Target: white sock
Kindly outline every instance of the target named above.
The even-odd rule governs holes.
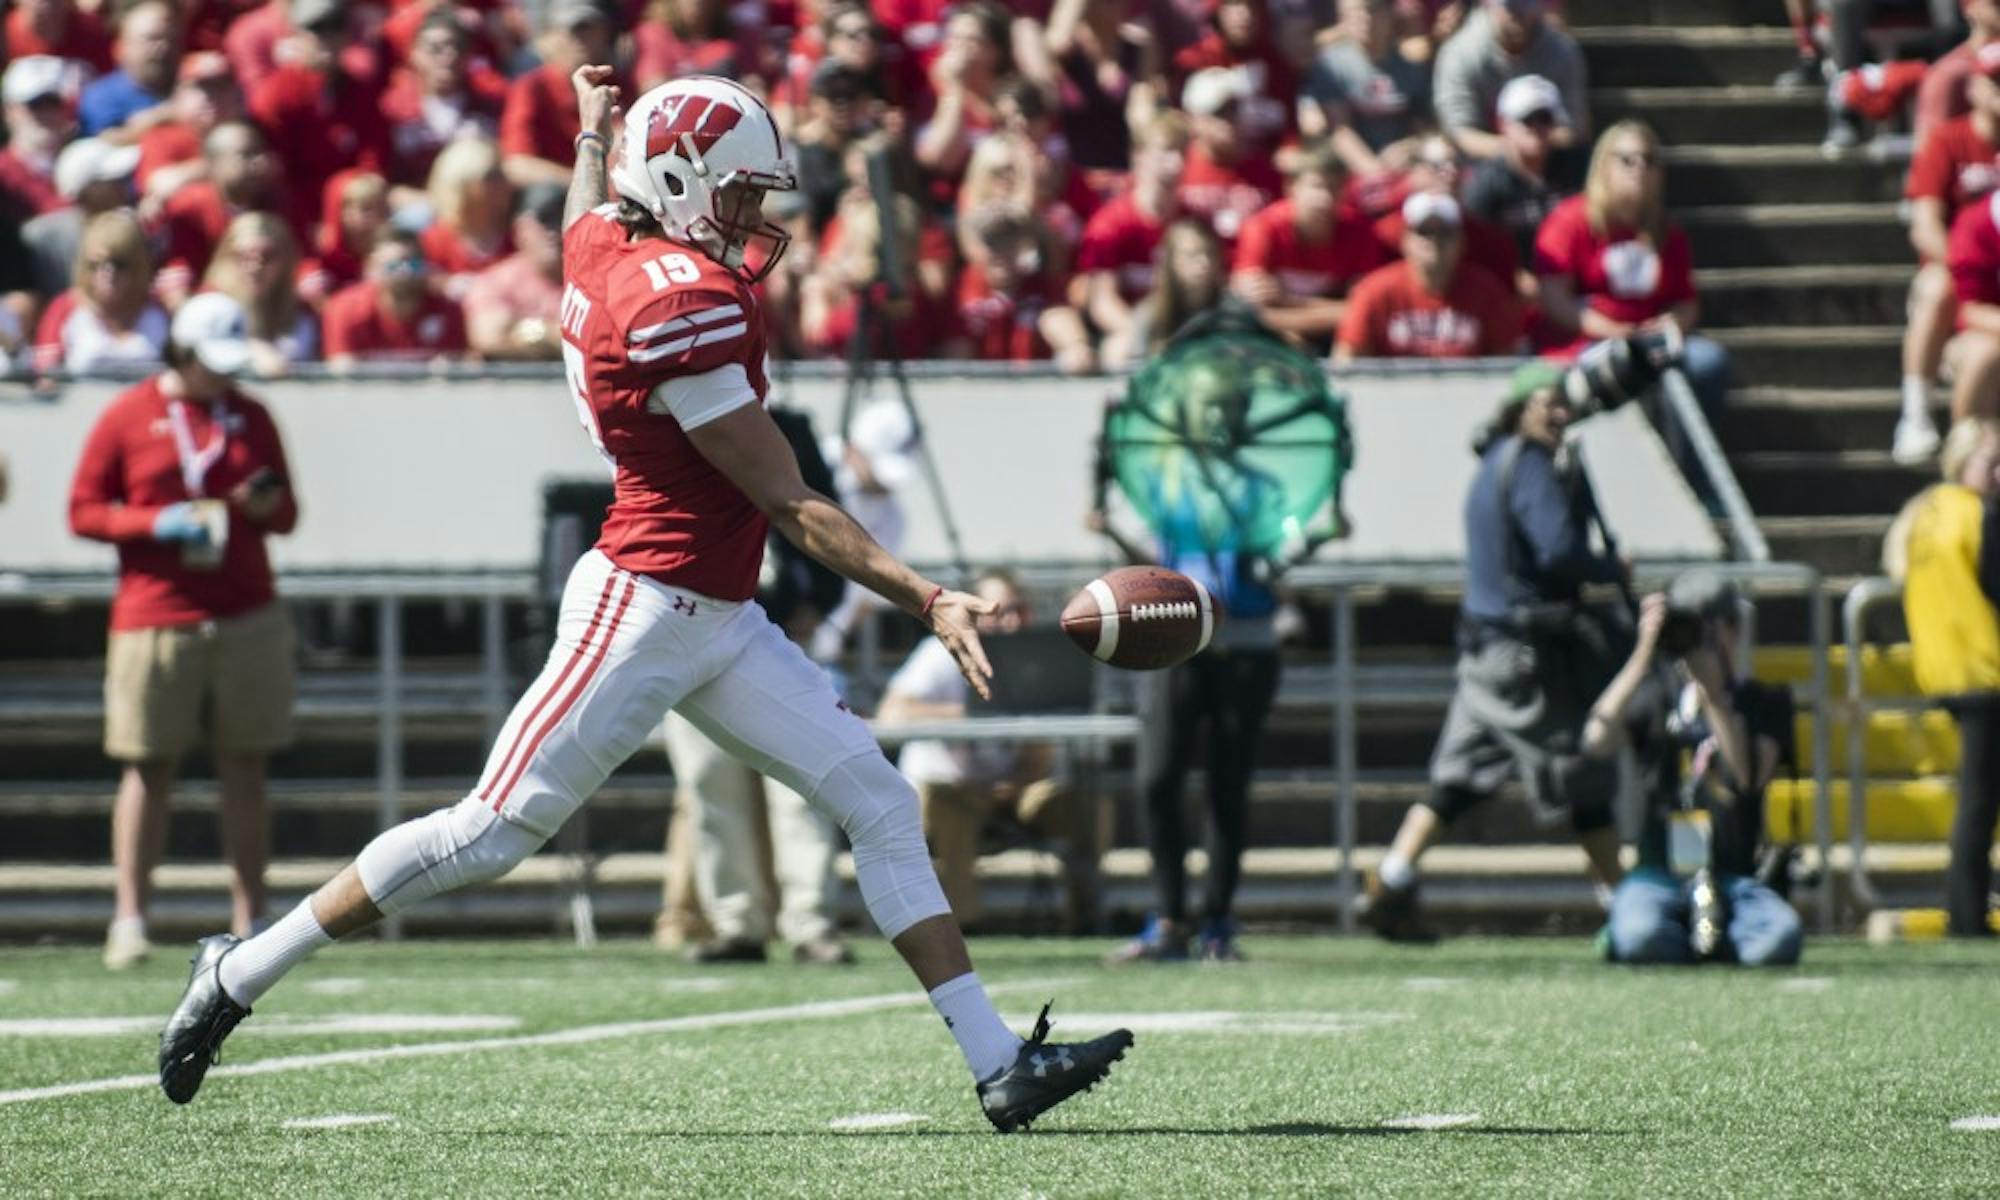
[[[231,999],[246,1008],[252,1005],[294,966],[333,940],[313,916],[309,898],[263,932],[239,945],[224,956],[218,969],[221,985]]]
[[[106,936],[117,936],[122,935],[135,936],[143,941],[147,936],[145,919],[141,917],[115,918],[108,928]]]
[[[1393,851],[1385,855],[1378,867],[1378,878],[1384,887],[1393,890],[1401,890],[1415,883],[1417,879],[1417,872],[1413,863],[1402,855]]]
[[[1902,378],[1901,392],[1903,417],[1929,419],[1929,387],[1924,379],[1915,375],[1907,375]]]
[[[1614,895],[1614,888],[1600,881],[1594,881],[1593,886],[1595,898],[1600,910],[1607,913],[1610,911]]]
[[[1007,1027],[996,1012],[976,973],[968,972],[929,991],[929,998],[956,1040],[976,1081],[985,1081],[1012,1064],[1023,1042]]]

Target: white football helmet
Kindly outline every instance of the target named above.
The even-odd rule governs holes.
[[[737,221],[735,191],[746,186],[776,192],[796,189],[796,176],[771,113],[758,98],[734,82],[716,77],[694,76],[663,83],[641,96],[626,113],[622,151],[611,173],[621,197],[635,201],[652,213],[669,237],[695,245],[715,261],[753,283],[765,276],[781,257],[790,237],[781,227],[765,221]],[[762,243],[765,252],[746,267],[750,243]]]

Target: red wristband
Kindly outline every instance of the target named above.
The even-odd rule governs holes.
[[[919,617],[927,617],[935,604],[945,590],[942,585],[937,585],[925,601],[920,610]]]

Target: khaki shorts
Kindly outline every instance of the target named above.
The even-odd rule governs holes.
[[[206,702],[213,747],[222,754],[265,755],[290,743],[295,685],[294,636],[284,605],[276,602],[238,616],[188,625],[111,632],[107,655],[105,753],[120,762],[177,758],[195,744]]]

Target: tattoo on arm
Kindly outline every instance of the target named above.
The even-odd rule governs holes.
[[[586,139],[579,143],[563,216],[563,228],[565,232],[581,216],[608,200],[607,151],[600,142]]]

